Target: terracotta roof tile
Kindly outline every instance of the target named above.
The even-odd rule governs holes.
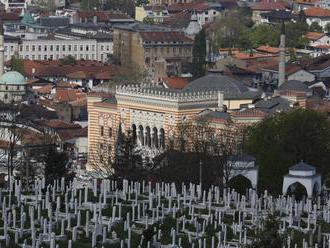
[[[57,89],[56,92],[54,99],[55,102],[70,102],[78,100],[76,99],[85,98],[87,94],[79,90],[69,89]]]
[[[265,11],[280,10],[284,10],[288,7],[283,2],[274,0],[263,0],[259,2],[257,2],[253,5],[252,5],[251,9],[257,11]]]
[[[330,17],[330,10],[328,9],[326,9],[318,7],[312,7],[304,10],[306,17]]]
[[[314,41],[319,39],[325,36],[325,33],[315,32],[307,32],[304,36],[306,39]]]
[[[231,113],[231,117],[232,116],[236,118],[240,118],[255,117],[259,117],[261,118],[266,116],[266,113],[260,110],[253,108],[249,108],[242,111],[235,111]]]
[[[164,78],[162,79],[168,88],[173,89],[182,89],[188,84],[188,80],[187,78],[177,77],[167,77],[169,78]]]
[[[51,128],[58,129],[79,129],[82,127],[78,124],[76,124],[67,122],[57,119],[53,120],[40,121],[39,124],[41,124]]]
[[[280,48],[276,47],[272,47],[267,45],[262,45],[264,46],[261,46],[255,49],[258,50],[256,51],[262,52],[274,54],[278,54],[280,52]]]
[[[51,94],[51,93],[53,86],[51,85],[46,85],[44,86],[43,86],[35,90],[37,93],[42,94]]]

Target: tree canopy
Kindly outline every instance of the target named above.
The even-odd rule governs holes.
[[[262,24],[254,26],[251,17],[251,12],[243,8],[238,10],[231,10],[216,20],[213,26],[210,30],[213,38],[213,44],[217,47],[227,48],[230,47],[238,47],[247,50],[266,44],[277,47],[279,44],[281,25],[279,24]],[[310,28],[306,22],[306,18],[303,13],[300,13],[296,22],[286,22],[286,44],[288,47],[303,48],[308,42],[303,36]],[[311,28],[315,30],[320,28],[314,24]]]
[[[196,35],[193,48],[193,69],[192,67],[193,76],[196,78],[203,76],[205,74],[206,52],[206,37],[205,30],[203,29]]]
[[[311,110],[298,109],[287,113],[281,113],[266,119],[260,123],[253,127],[248,129],[248,134],[244,146],[245,152],[255,156],[259,166],[259,179],[258,188],[262,190],[266,189],[273,193],[281,193],[283,176],[288,173],[288,168],[301,161],[301,160],[316,167],[319,172],[325,175],[330,171],[328,164],[330,157],[330,122],[324,114]]]

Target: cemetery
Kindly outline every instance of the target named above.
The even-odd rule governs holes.
[[[20,180],[11,180],[8,189],[2,189],[0,197],[1,220],[0,227],[0,247],[16,247],[49,248],[66,247],[70,248],[99,247],[149,247],[184,247],[207,248],[252,247],[256,236],[265,228],[266,222],[269,218],[273,218],[278,225],[278,233],[284,237],[286,248],[293,247],[330,247],[330,198],[318,196],[305,198],[301,201],[297,201],[291,196],[282,195],[277,197],[269,195],[267,191],[257,194],[254,189],[248,189],[244,196],[231,189],[221,189],[217,186],[213,186],[208,189],[202,189],[201,185],[189,184],[176,185],[172,183],[153,183],[144,181],[136,182],[125,180],[93,179],[83,186],[76,178],[71,182],[67,182],[63,179],[54,181],[51,185],[46,185],[45,179],[36,180],[30,188],[24,189]],[[291,169],[297,175],[297,166]]]

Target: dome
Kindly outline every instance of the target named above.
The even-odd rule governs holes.
[[[213,90],[218,91],[222,91],[224,94],[225,98],[229,98],[231,97],[238,96],[249,91],[247,86],[246,86],[241,82],[235,79],[225,76],[220,73],[216,71],[209,71],[209,73],[208,74],[189,83],[184,89],[184,91],[209,91]]]
[[[20,73],[16,71],[11,71],[4,73],[0,78],[0,84],[18,85],[25,85],[26,83],[24,76]]]

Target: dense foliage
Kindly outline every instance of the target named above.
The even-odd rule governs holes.
[[[193,65],[192,72],[194,77],[197,78],[205,75],[205,69],[206,49],[206,36],[205,31],[203,28],[196,36],[194,41],[193,52],[193,60],[192,67]]]
[[[247,50],[258,47],[262,45],[279,46],[281,26],[280,24],[267,24],[253,25],[251,11],[244,8],[241,8],[237,10],[231,10],[216,20],[213,26],[210,30],[210,35],[214,37],[213,42],[216,47],[228,48],[229,47],[238,47]],[[288,22],[285,24],[286,28],[286,45],[289,47],[302,48],[309,42],[302,36],[308,31],[322,31],[322,28],[317,23],[313,24],[309,27],[306,21],[306,19],[302,11],[299,15],[296,22]]]
[[[256,157],[259,167],[259,181],[258,186],[260,191],[266,189],[274,193],[281,193],[283,175],[288,174],[288,168],[301,160],[316,167],[319,172],[325,175],[330,171],[328,164],[330,157],[330,123],[326,116],[321,113],[309,110],[298,109],[290,112],[278,114],[265,120],[257,125],[249,129],[244,148],[246,152]]]

